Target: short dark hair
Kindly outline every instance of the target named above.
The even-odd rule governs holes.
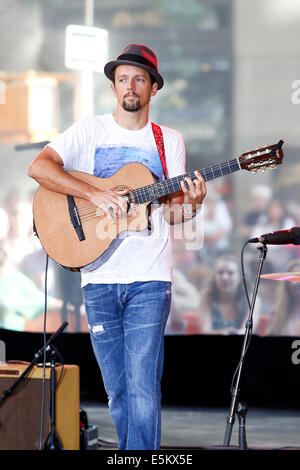
[[[112,70],[111,75],[111,80],[114,85],[115,85],[115,75],[116,67]],[[151,83],[152,86],[153,84],[157,82],[156,81],[152,75],[148,72],[147,72],[150,77]]]

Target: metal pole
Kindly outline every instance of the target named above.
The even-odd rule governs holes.
[[[93,26],[94,22],[94,0],[86,0],[85,3],[85,25],[88,26]]]
[[[89,70],[82,70],[81,75],[81,118],[89,117],[93,116],[94,112],[94,88],[93,71]],[[94,0],[85,0],[84,22],[85,26],[93,26],[94,22]]]

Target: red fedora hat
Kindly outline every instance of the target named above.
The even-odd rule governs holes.
[[[117,58],[116,60],[107,63],[104,68],[104,72],[107,77],[111,80],[113,70],[119,65],[132,65],[143,68],[145,70],[153,77],[155,81],[158,85],[158,89],[161,89],[164,83],[164,81],[157,68],[157,58],[154,52],[148,47],[144,45],[138,44],[133,43],[128,45]]]

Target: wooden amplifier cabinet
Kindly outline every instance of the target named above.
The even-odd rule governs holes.
[[[38,450],[40,446],[41,414],[43,377],[43,367],[35,366],[27,378],[21,382],[16,391],[5,400],[0,407],[0,450]],[[55,392],[55,426],[63,448],[67,450],[80,450],[80,428],[79,367],[74,365],[55,366],[56,383],[61,378]],[[2,398],[4,390],[8,390],[29,365],[21,363],[0,364],[0,394]],[[45,390],[43,434],[42,443],[44,444],[50,432],[50,367],[46,367],[45,374]]]

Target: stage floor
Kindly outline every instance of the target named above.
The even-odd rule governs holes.
[[[223,446],[226,424],[229,408],[197,408],[163,407],[162,412],[162,449],[191,448],[209,448]],[[249,408],[246,421],[246,438],[249,449],[260,449],[264,450],[283,449],[287,448],[300,450],[300,410],[265,409]],[[87,413],[89,425],[98,425],[99,450],[116,449],[116,434],[106,405],[92,402],[82,402],[81,407]],[[230,441],[230,447],[234,448],[238,447],[239,422],[237,416]]]

